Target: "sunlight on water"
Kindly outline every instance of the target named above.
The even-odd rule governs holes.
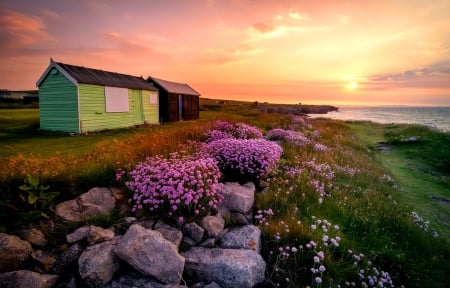
[[[429,126],[446,132],[450,132],[450,107],[347,107],[339,107],[339,111],[325,114],[311,114],[310,117],[315,118],[321,117],[342,120],[365,120],[380,123],[394,123],[419,124]]]

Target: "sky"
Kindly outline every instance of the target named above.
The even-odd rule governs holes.
[[[450,0],[350,0],[346,1],[276,0],[66,0],[0,0],[0,88],[14,90],[36,89],[36,83],[49,64],[51,58],[58,62],[144,77],[149,76],[189,84],[205,98],[267,102],[272,103],[350,105],[409,105],[450,106]]]

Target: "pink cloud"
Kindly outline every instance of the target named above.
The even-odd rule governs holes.
[[[2,40],[2,46],[3,54],[14,53],[15,51],[19,51],[34,44],[42,42],[55,41],[55,38],[46,31],[45,25],[41,18],[34,16],[7,9],[0,8],[0,25],[3,29],[0,29],[0,37]]]

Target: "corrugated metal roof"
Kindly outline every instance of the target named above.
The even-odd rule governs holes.
[[[148,79],[149,81],[154,82],[170,93],[182,94],[189,95],[200,96],[200,94],[195,90],[187,84],[179,83],[160,79],[153,77],[150,76]]]
[[[129,75],[106,71],[95,69],[72,65],[56,62],[57,66],[58,65],[73,77],[78,83],[100,85],[115,87],[130,88],[134,89],[157,90],[154,86],[143,79],[144,78]]]

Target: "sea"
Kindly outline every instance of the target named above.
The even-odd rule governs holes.
[[[444,132],[450,133],[450,107],[422,107],[400,106],[372,106],[368,107],[364,106],[340,106],[338,111],[330,112],[326,114],[310,114],[309,116],[313,118],[317,118],[321,117],[342,120],[349,120],[353,121],[358,120],[369,121],[378,123],[389,124],[393,123],[398,124],[418,124],[428,126]]]

